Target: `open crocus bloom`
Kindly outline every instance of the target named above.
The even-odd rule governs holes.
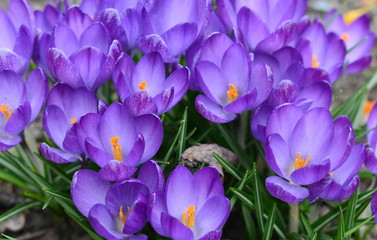
[[[120,43],[115,40],[111,42],[106,29],[102,23],[97,22],[93,23],[93,20],[89,16],[85,14],[76,6],[67,10],[65,21],[56,26],[53,33],[54,47],[49,49],[47,55],[47,61],[48,67],[51,73],[57,80],[65,83],[74,88],[87,87],[91,89],[95,89],[110,79],[115,63],[122,50]]]
[[[9,4],[8,14],[2,9],[0,9],[0,30],[2,33],[0,37],[0,70],[9,70],[21,74],[25,73],[28,68],[33,49],[34,27],[34,16],[30,5],[27,0],[11,0]]]
[[[83,148],[77,142],[76,132],[77,130],[77,121],[87,113],[97,113],[97,99],[94,92],[86,88],[73,89],[69,86],[62,83],[58,83],[50,91],[47,101],[47,107],[45,110],[43,118],[43,125],[47,134],[55,143],[60,149],[54,148],[49,146],[45,143],[42,143],[40,147],[40,152],[48,159],[56,163],[65,163],[77,161],[84,152]]]
[[[36,119],[43,106],[48,93],[48,82],[44,73],[40,69],[36,69],[29,74],[26,84],[19,75],[14,72],[5,70],[0,72],[0,151],[6,150],[15,146],[21,141],[20,135],[27,126]]]
[[[241,44],[232,42],[225,34],[213,34],[203,45],[199,61],[196,66],[196,78],[200,85],[201,89],[205,95],[200,95],[196,98],[195,105],[198,112],[205,118],[213,122],[223,123],[234,120],[237,114],[258,107],[268,96],[271,90],[272,82],[272,73],[270,68],[264,64],[253,64],[247,51]]]
[[[220,179],[219,174],[215,168],[209,167],[203,168],[192,175],[188,169],[182,166],[178,166],[170,175],[167,181],[165,191],[159,191],[151,195],[152,202],[150,212],[150,221],[154,229],[161,235],[177,240],[192,240],[196,239],[207,240],[216,240],[221,238],[222,233],[220,229],[223,225],[228,217],[230,209],[229,201],[224,195],[223,187]]]
[[[113,103],[104,111],[103,115],[99,114],[88,114],[79,120],[77,131],[78,141],[85,144],[86,152],[90,159],[102,168],[99,172],[99,176],[108,181],[114,181],[123,180],[133,175],[137,169],[136,167],[150,159],[158,150],[162,142],[163,134],[163,129],[161,121],[156,115],[151,114],[147,114],[134,118],[124,105],[117,103]]]
[[[71,193],[73,202],[81,213],[88,218],[91,225],[98,234],[107,239],[118,240],[128,239],[131,240],[140,240],[149,239],[144,235],[132,235],[142,229],[147,221],[147,207],[149,194],[162,189],[164,184],[162,171],[156,162],[150,161],[143,165],[139,172],[140,179],[131,179],[121,182],[117,182],[112,185],[108,182],[98,177],[98,173],[90,170],[81,170],[75,173],[71,185]],[[148,178],[143,177],[148,175]]]
[[[121,100],[130,112],[135,116],[151,113],[160,115],[166,112],[176,105],[184,96],[188,88],[188,82],[189,72],[186,66],[172,72],[168,78],[165,77],[165,68],[164,63],[160,54],[156,52],[145,54],[136,65],[128,55],[123,54],[117,62],[113,76],[113,81]]]
[[[308,185],[316,183],[329,176],[329,174],[339,168],[347,159],[352,149],[353,143],[353,130],[350,121],[345,117],[340,117],[334,121],[329,110],[322,108],[314,108],[305,113],[298,107],[292,104],[286,104],[276,109],[269,118],[267,123],[265,148],[266,160],[269,166],[279,176],[274,176],[266,178],[266,189],[275,197],[290,203],[300,202],[309,196],[309,190],[301,185]]]
[[[336,13],[336,10],[332,10],[326,17],[325,22],[332,22],[328,25],[327,32],[334,32],[345,42],[346,48],[350,52],[346,54],[345,61],[346,64],[345,73],[357,73],[362,71],[369,67],[372,59],[371,55],[371,51],[374,45],[375,41],[375,34],[370,31],[370,21],[368,16],[364,15],[354,20],[350,21],[342,14],[337,15],[335,19],[332,19]],[[351,52],[350,50],[353,48],[354,48]]]

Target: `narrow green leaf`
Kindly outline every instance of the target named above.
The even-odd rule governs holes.
[[[16,239],[4,234],[2,234],[5,238],[7,240],[18,240]],[[3,238],[2,237],[2,239],[3,239]]]
[[[273,226],[275,222],[276,210],[276,203],[274,203],[272,210],[270,214],[267,219],[267,221],[264,227],[263,236],[262,240],[270,240],[272,238],[273,232]]]
[[[228,162],[225,160],[219,155],[215,152],[212,152],[212,154],[219,163],[223,168],[224,170],[233,176],[236,180],[240,181],[242,178],[243,177],[241,173],[234,167]]]
[[[317,233],[315,233],[311,239],[312,240],[317,240]]]
[[[250,213],[250,209],[245,205],[242,205],[242,210],[244,222],[246,230],[247,235],[247,239],[251,239],[249,240],[255,239],[256,234],[256,230],[254,224],[254,222],[252,218]]]
[[[47,208],[51,201],[54,197],[53,195],[50,195],[44,204],[43,203],[42,210],[43,210]]]
[[[253,192],[255,204],[256,208],[255,207],[256,212],[257,224],[258,222],[259,229],[263,230],[264,226],[263,213],[263,201],[261,195],[260,187],[260,183],[258,173],[257,171],[255,162],[254,161],[253,168],[253,173],[254,171],[253,178],[254,178],[253,185]]]
[[[71,201],[71,200],[70,196],[64,193],[52,190],[47,188],[43,188],[43,192],[44,191],[48,193],[53,196],[60,198],[67,201]]]
[[[21,141],[21,144],[18,144],[15,148],[19,156],[28,167],[34,169],[36,171],[38,170],[33,160],[26,151],[29,150],[24,148],[28,148],[27,147],[25,142],[23,142],[23,145]]]
[[[336,239],[341,240],[345,239],[344,238],[345,232],[345,224],[344,220],[342,207],[340,205],[339,210],[339,219],[338,226],[337,235]]]
[[[344,237],[348,237],[350,236],[356,231],[366,224],[374,219],[374,216],[372,216],[363,221],[359,224],[353,227],[346,232],[345,231]]]
[[[305,216],[301,211],[300,214],[300,218],[307,233],[309,237],[312,237],[314,234],[314,232],[311,226],[311,225]]]
[[[357,207],[356,208],[358,196],[358,191],[356,191],[350,198],[348,201],[347,209],[345,217],[345,226],[344,224],[345,229],[350,229],[354,224],[355,214]]]
[[[19,169],[18,164],[17,164],[12,160],[13,159],[8,157],[10,156],[6,156],[5,151],[1,152],[0,151],[0,165],[12,172],[19,178],[22,179],[27,182],[29,179],[29,177],[23,171]],[[2,157],[1,155],[2,153],[3,155]]]
[[[255,210],[255,206],[253,202],[249,199],[252,199],[252,196],[237,189],[232,187],[230,188],[229,188],[238,199],[244,204],[250,208],[254,210]]]
[[[12,174],[10,174],[4,171],[0,171],[0,179],[11,183],[18,186],[19,187],[25,189],[25,190],[29,189],[29,187],[26,183],[16,176]]]
[[[36,156],[47,164],[50,169],[51,169],[58,175],[66,182],[69,184],[71,183],[71,177],[63,171],[56,166],[57,165],[48,160],[43,156],[41,154],[35,153],[33,154]]]
[[[182,131],[180,133],[179,141],[179,145],[178,156],[181,156],[183,152],[185,149],[186,138],[187,126],[188,117],[187,113],[188,107],[186,107],[183,115],[182,122]]]
[[[176,143],[177,142],[180,135],[181,135],[182,129],[182,123],[178,130],[176,135],[168,150],[168,151],[165,156],[163,160],[163,162],[168,162],[168,160],[169,160],[172,153],[175,147]],[[164,168],[164,164],[163,166],[160,167]]]
[[[240,182],[239,186],[236,188],[240,191],[242,191],[245,185],[250,179],[253,173],[254,172],[247,171]],[[231,206],[231,208],[232,210],[235,203],[238,198],[237,196],[233,196],[230,200]]]
[[[21,204],[15,207],[14,207],[6,212],[0,216],[0,222],[2,222],[22,212],[35,207],[41,205],[42,203],[38,201],[30,201]]]

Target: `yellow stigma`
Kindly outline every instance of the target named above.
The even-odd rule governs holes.
[[[232,102],[238,98],[238,91],[236,87],[232,84],[227,85],[229,86],[229,90],[227,92],[228,100],[229,98],[230,102]]]
[[[12,115],[13,113],[14,112],[12,108],[8,105],[1,104],[0,107],[0,113],[1,111],[4,116],[7,121]]]
[[[73,124],[77,122],[77,119],[75,118],[71,118],[70,121],[71,124]]]
[[[342,33],[340,38],[345,42],[349,42],[349,35],[346,33]]]
[[[366,101],[364,104],[363,112],[365,116],[368,116],[373,108],[376,102],[377,101]]]
[[[363,15],[367,13],[372,10],[373,10],[374,6],[375,5],[371,4],[364,7],[353,10],[347,12],[343,15],[343,19],[346,25],[348,25],[350,24]]]
[[[328,174],[331,176],[333,176],[334,172],[335,171],[333,171]]]
[[[122,154],[122,150],[120,144],[118,142],[120,138],[121,137],[118,136],[110,138],[110,143],[112,144],[113,148],[112,147],[112,152],[114,159],[119,161],[122,162],[123,162]]]
[[[144,81],[140,82],[140,84],[138,86],[140,90],[144,90],[147,86],[146,81]]]
[[[313,55],[312,58],[312,68],[318,68],[320,64],[320,63],[317,59],[317,57]]]
[[[119,217],[123,223],[125,223],[127,219],[128,218],[124,215],[123,210],[123,206],[120,206],[119,211]],[[128,213],[132,210],[131,209],[130,207],[127,207],[127,211]]]
[[[304,158],[301,158],[299,151],[296,155],[296,160],[295,158],[294,166],[295,170],[299,169],[300,168],[306,167],[308,164],[311,157],[311,155],[308,155],[307,159],[306,157],[306,161]]]
[[[184,213],[182,213],[181,221],[183,224],[191,229],[194,226],[195,222],[195,206],[191,205],[190,204],[189,208],[186,208]]]

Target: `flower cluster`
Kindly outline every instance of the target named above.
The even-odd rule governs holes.
[[[341,14],[336,10],[330,12],[323,22],[316,18],[313,22],[306,15],[307,0],[217,0],[215,9],[209,0],[137,0],[131,1],[83,0],[80,5],[70,5],[68,1],[46,6],[44,10],[33,12],[27,0],[10,0],[8,14],[0,8],[0,28],[4,33],[0,37],[0,151],[7,150],[21,142],[23,130],[35,120],[45,105],[42,121],[45,132],[56,145],[40,144],[40,152],[44,157],[58,164],[93,161],[98,167],[98,171],[84,169],[75,173],[71,185],[71,195],[76,206],[89,221],[98,234],[108,239],[147,239],[147,235],[139,234],[148,220],[158,234],[174,239],[221,239],[221,229],[229,215],[230,206],[216,168],[205,167],[193,174],[180,165],[169,175],[166,185],[161,167],[152,160],[163,142],[164,126],[159,116],[169,111],[183,99],[188,89],[196,91],[195,108],[206,120],[217,123],[231,122],[246,111],[253,110],[250,125],[253,136],[263,143],[266,162],[276,176],[266,178],[265,186],[270,194],[288,203],[296,203],[308,198],[311,203],[319,198],[331,200],[343,200],[353,194],[359,185],[358,171],[366,158],[366,166],[377,175],[376,139],[377,107],[373,109],[367,126],[369,147],[356,143],[351,121],[344,115],[333,120],[330,109],[332,98],[332,84],[343,74],[353,74],[364,70],[372,63],[370,53],[376,37],[369,29],[369,19],[367,15],[351,18]],[[108,102],[100,98],[97,90],[111,79],[120,101]],[[31,60],[39,67],[26,74]],[[53,85],[49,90],[48,76]],[[371,206],[377,212],[376,203]]]

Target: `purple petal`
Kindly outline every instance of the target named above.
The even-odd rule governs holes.
[[[116,89],[121,101],[124,102],[124,99],[129,96],[133,94],[132,85],[131,87],[132,79],[132,75],[134,71],[134,69],[136,65],[132,59],[131,57],[124,53],[122,53],[115,65],[113,76],[112,78]]]
[[[332,99],[332,91],[331,86],[328,82],[324,81],[320,81],[322,82],[318,82],[314,83],[303,89],[299,92],[296,98],[296,102],[297,101],[301,99],[310,99],[312,102],[311,107],[307,110],[309,110],[315,107],[323,107],[329,109]]]
[[[106,165],[102,167],[102,168],[98,173],[100,178],[105,180],[108,181],[119,181],[124,180],[131,177],[137,170],[137,168],[133,166],[128,166],[121,162],[117,160],[110,160]]]
[[[0,48],[0,70],[9,70],[13,71],[18,74],[23,74],[27,69],[29,65],[29,59],[25,59],[25,58],[19,55],[8,49]]]
[[[165,181],[164,176],[162,170],[158,164],[158,163],[152,160],[149,161],[143,164],[139,171],[138,175],[138,179],[140,179],[149,189],[150,193],[153,193],[164,189]]]
[[[99,124],[101,119],[101,115],[99,114],[93,113],[89,113],[79,119],[79,121],[77,125],[77,133],[76,131],[77,136],[77,140],[78,144],[83,151],[88,155],[86,151],[85,142],[87,138],[96,139],[96,142],[99,142],[100,137],[99,130]]]
[[[65,138],[63,142],[63,147],[65,151],[75,154],[79,155],[83,153],[84,151],[85,150],[81,148],[80,144],[78,144],[77,132],[78,124],[76,123],[72,125],[72,126],[67,132]]]
[[[71,193],[72,199],[74,203],[78,209],[84,216],[88,217],[89,212],[92,207],[97,204],[105,204],[105,197],[111,185],[110,183],[99,178],[97,172],[90,170],[80,170],[74,174],[71,184]],[[94,189],[93,186],[97,186]]]
[[[68,153],[59,149],[48,146],[46,143],[41,143],[40,147],[40,151],[43,156],[53,162],[58,164],[75,162],[79,160],[78,156]]]
[[[47,61],[48,67],[53,76],[58,80],[67,84],[74,88],[77,88],[81,86],[84,86],[84,83],[81,77],[79,72],[76,69],[74,65],[66,56],[62,51],[56,48],[52,48],[48,50],[47,57]]]
[[[287,20],[280,25],[279,28],[256,46],[256,49],[261,50],[266,52],[270,52],[275,51],[281,48],[289,43],[292,39],[294,35],[295,29],[295,25],[291,20]]]
[[[166,235],[165,231],[162,226],[161,223],[161,213],[163,212],[167,212],[167,207],[166,205],[165,192],[161,190],[155,193],[151,194],[150,197],[148,213],[148,219],[155,231],[161,235]]]
[[[0,30],[3,34],[1,39],[0,48],[5,48],[13,50],[15,42],[16,42],[17,34],[16,30],[13,25],[10,19],[3,9],[0,9]]]
[[[268,99],[268,103],[273,106],[278,106],[285,103],[291,103],[296,97],[299,91],[298,92],[298,87],[295,83],[290,80],[281,80],[276,87],[272,89],[271,93]]]
[[[202,47],[198,61],[208,61],[214,63],[216,66],[221,67],[221,62],[223,58],[223,56],[225,52],[233,43],[233,42],[227,35],[219,33],[214,33],[204,42]]]
[[[190,73],[188,67],[184,67],[177,70],[170,74],[168,78],[166,80],[164,86],[165,89],[169,89],[174,86],[174,95],[172,100],[170,104],[167,109],[164,110],[166,111],[170,110],[173,107],[179,102],[180,102],[185,95],[188,89],[189,84],[189,75]]]
[[[199,239],[200,240],[220,240],[222,235],[222,231],[218,230],[216,231],[212,231],[208,233]]]
[[[69,122],[69,121],[63,111],[58,107],[54,105],[50,106],[48,106],[45,111],[43,117],[43,123],[44,129],[50,138],[61,148],[63,148],[63,143],[66,133],[70,127]]]
[[[361,72],[370,66],[370,65],[372,61],[372,57],[371,56],[367,56],[362,58],[361,58],[354,62],[353,62],[346,66],[346,68],[344,71],[345,74],[353,74]]]
[[[35,120],[42,108],[46,99],[48,92],[48,82],[46,77],[42,70],[38,69],[37,69],[32,72],[31,72],[29,76],[26,84],[28,99],[29,102],[31,107],[31,113],[30,122]]]
[[[290,176],[290,179],[295,183],[301,185],[307,185],[312,184],[319,181],[325,177],[330,173],[330,160],[327,159],[322,162],[317,164],[310,164],[304,167],[294,170]]]
[[[255,106],[255,102],[257,97],[257,93],[256,89],[252,89],[254,90],[251,90],[242,96],[237,98],[237,99],[232,102],[228,104],[224,107],[224,110],[230,113],[237,114],[245,111],[250,110]]]
[[[31,111],[31,107],[29,103],[30,102],[24,102],[16,109],[14,111],[11,116],[6,123],[4,127],[4,133],[11,135],[15,135],[23,131],[30,121]]]
[[[128,166],[136,166],[140,164],[141,164],[141,159],[145,148],[145,144],[144,139],[142,136],[139,136],[137,140],[135,142],[129,153],[128,153],[126,157],[122,157],[124,158],[124,164]]]
[[[126,98],[125,98],[123,102],[132,115],[136,117],[139,116],[152,113],[153,114],[157,114],[158,110],[156,105],[154,102],[152,97],[145,91],[140,91],[130,96]]]
[[[28,1],[20,0],[11,0],[9,4],[8,15],[9,13],[10,18],[12,21],[17,30],[21,25],[25,25],[30,31],[34,31],[34,16],[33,11]]]
[[[0,94],[1,98],[0,100],[1,104],[8,105],[14,110],[20,106],[26,99],[26,88],[24,83],[21,77],[15,73],[11,71],[0,71]],[[3,114],[0,115],[3,116]]]
[[[275,173],[284,178],[289,179],[289,175],[292,170],[292,162],[290,155],[289,148],[287,144],[282,137],[278,134],[272,134],[267,137],[264,148],[265,150],[266,160],[269,166]]]
[[[203,95],[198,95],[195,101],[195,106],[198,112],[205,118],[213,122],[219,123],[223,123],[228,122],[234,120],[236,116],[232,114],[225,112],[221,106],[211,100],[207,97]]]
[[[146,195],[140,194],[138,198],[136,200],[134,204],[131,208],[131,210],[128,215],[127,220],[124,226],[123,231],[124,234],[132,234],[142,230],[146,222],[148,221],[147,216],[147,211],[148,199]]]
[[[171,54],[171,55],[176,57],[184,53],[192,44],[195,40],[197,35],[198,29],[197,25],[194,23],[181,23],[183,24],[178,24],[162,34],[161,36],[164,40]]]
[[[215,196],[219,195],[224,196],[224,191],[222,183],[220,179],[220,177],[219,173],[216,168],[212,167],[206,167],[201,169],[194,174],[194,180],[196,185],[197,193],[197,200],[196,209],[200,209],[205,202],[209,199]]]
[[[18,54],[26,59],[30,59],[32,55],[33,47],[33,43],[32,45],[33,40],[31,35],[29,31],[25,26],[21,26],[20,30],[15,43],[14,48],[13,47],[14,52]]]
[[[374,219],[376,223],[377,221],[377,195],[376,193],[374,194],[373,195],[371,199],[371,209],[372,213],[375,217]]]
[[[272,72],[270,67],[264,64],[258,64],[254,66],[253,66],[250,80],[250,84],[249,88],[251,89],[255,88],[257,91],[257,97],[254,104],[251,108],[255,108],[259,106],[266,100],[269,95],[272,88],[273,81],[273,77]]]
[[[101,13],[99,17],[99,21],[101,21],[106,27],[109,31],[110,34],[112,38],[117,39],[122,43],[122,45],[126,46],[128,45],[127,40],[127,35],[123,26],[122,25],[121,15],[119,11],[117,9],[107,8],[106,7]]]
[[[291,203],[297,203],[302,201],[308,197],[309,196],[309,192],[306,188],[291,184],[288,182],[279,177],[273,176],[272,177],[268,177],[265,184],[267,189],[270,194],[279,199],[286,202]]]
[[[198,212],[196,216],[195,223],[192,230],[195,232],[195,237],[199,238],[214,230],[219,230],[225,223],[229,215],[230,211],[230,203],[228,199],[222,195],[218,195],[208,199],[205,203],[200,209],[198,207]]]
[[[266,129],[267,121],[268,117],[272,114],[273,108],[267,105],[263,106],[262,106],[255,111],[254,112],[251,118],[250,123],[250,127],[252,131],[254,137],[258,140],[262,142],[264,142],[266,137]]]
[[[9,149],[15,146],[21,142],[21,137],[17,136],[13,137],[10,137],[0,136],[0,151],[4,151]]]
[[[121,229],[118,229],[118,224],[122,224],[120,219],[115,219],[113,215],[112,216],[104,204],[95,204],[90,210],[88,218],[90,223],[96,232],[103,237],[107,239],[124,239],[124,235],[122,234]]]
[[[72,29],[75,34],[77,39],[79,39],[82,33],[91,25],[93,21],[92,20],[89,16],[82,12],[80,8],[78,6],[74,6],[69,9],[68,9],[66,13],[67,17],[66,21],[68,26]]]
[[[165,232],[167,237],[177,240],[194,240],[194,235],[191,229],[190,229],[184,225],[176,218],[173,217],[163,212],[161,214],[161,224]]]
[[[113,158],[109,153],[105,152],[102,148],[98,146],[98,143],[94,140],[90,138],[87,138],[85,141],[85,146],[86,152],[90,159],[98,165],[98,166],[103,167],[108,164],[109,161]]]
[[[308,199],[310,203],[313,203],[320,195],[324,193],[324,192],[331,182],[331,177],[329,174],[328,176],[317,182],[309,185],[307,187],[309,191],[310,194]]]
[[[67,56],[71,56],[78,48],[79,50],[79,42],[75,35],[75,34],[68,26],[64,25],[60,25],[55,28],[53,33],[54,39],[55,47],[62,51]]]
[[[139,50],[145,54],[153,52],[159,52],[163,58],[164,62],[176,62],[177,60],[171,53],[166,43],[165,42],[159,35],[155,34],[151,34],[142,37],[137,40],[137,43]]]
[[[153,101],[154,101],[156,105],[158,110],[157,114],[160,114],[158,115],[165,113],[169,107],[170,106],[172,105],[172,102],[174,98],[174,87],[172,87],[169,89],[163,90],[161,93],[154,97]]]
[[[103,23],[95,23],[91,25],[82,33],[80,40],[80,47],[94,47],[99,49],[102,53],[107,54],[109,48],[110,42],[110,40],[107,33],[105,27],[101,24]]]

